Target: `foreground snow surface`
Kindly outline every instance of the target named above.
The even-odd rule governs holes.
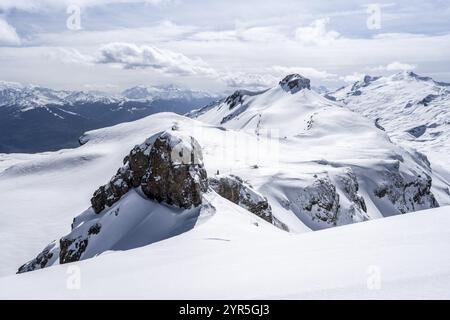
[[[381,219],[315,232],[300,234],[287,233],[275,228],[231,203],[217,197],[212,199],[212,203],[221,209],[211,217],[200,217],[195,228],[186,233],[142,248],[120,252],[109,252],[92,259],[65,265],[60,265],[28,273],[0,278],[0,299],[28,298],[41,299],[99,299],[103,298],[204,299],[235,298],[240,299],[354,298],[358,299],[375,298],[450,298],[450,206]],[[79,288],[73,276],[79,274]]]
[[[346,125],[337,125],[347,118],[341,116],[332,121],[326,117],[331,111],[323,115],[326,119],[316,118],[334,128],[323,131],[319,125],[302,138],[291,136],[273,145],[274,140],[255,135],[253,131],[227,129],[220,126],[200,122],[170,113],[161,113],[133,122],[89,132],[83,137],[84,145],[78,148],[31,155],[14,155],[2,158],[4,165],[0,165],[0,277],[14,274],[21,265],[33,258],[52,241],[58,239],[69,232],[73,218],[90,207],[89,199],[97,188],[107,182],[122,164],[122,160],[132,147],[158,132],[177,126],[180,133],[196,137],[202,147],[205,165],[210,177],[218,171],[222,174],[235,174],[248,180],[255,188],[269,199],[275,216],[289,227],[290,232],[300,233],[321,229],[322,225],[314,225],[303,215],[295,210],[295,202],[302,186],[310,182],[314,175],[332,174],[343,168],[351,167],[357,172],[361,172],[360,193],[365,197],[370,219],[376,219],[396,213],[392,205],[373,196],[372,187],[384,165],[395,165],[400,158],[404,158],[404,166],[408,171],[415,170],[418,165],[410,154],[390,143],[384,132],[361,120],[359,124],[352,121],[353,113],[342,108],[342,114],[348,115],[348,130]],[[434,191],[441,206],[448,204],[450,196],[436,187]],[[294,203],[291,210],[286,209],[288,203]],[[440,180],[433,176],[433,185]],[[295,134],[291,127],[286,133]],[[299,99],[310,96],[300,94]],[[271,271],[267,270],[267,275],[272,275]]]

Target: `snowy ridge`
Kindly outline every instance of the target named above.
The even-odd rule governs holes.
[[[450,166],[449,157],[443,156],[450,154],[450,84],[435,81],[431,78],[420,76],[412,72],[403,72],[385,77],[373,77],[367,76],[360,81],[329,94],[334,99],[344,104],[349,108],[375,121],[380,127],[384,128],[394,141],[402,145],[414,148],[424,153],[432,159],[432,163],[440,164],[446,167]]]
[[[142,85],[127,89],[118,95],[105,93],[97,91],[81,91],[55,90],[39,86],[29,85],[23,85],[19,83],[0,81],[0,107],[8,106],[18,108],[22,111],[27,111],[37,107],[53,106],[57,106],[94,103],[113,104],[123,103],[127,101],[148,102],[155,100],[169,100],[178,99],[189,100],[214,97],[214,95],[207,92],[182,89],[173,85],[165,86],[146,86]]]
[[[450,287],[447,256],[435,254],[430,248],[446,253],[448,242],[447,207],[436,208],[450,204],[450,195],[445,191],[450,185],[450,173],[444,170],[436,172],[424,154],[394,144],[386,132],[370,120],[312,91],[308,80],[298,75],[289,75],[274,88],[258,93],[240,91],[187,117],[166,113],[160,113],[135,121],[88,132],[83,137],[83,145],[78,148],[8,159],[0,174],[0,193],[11,199],[0,208],[0,225],[8,225],[0,240],[1,275],[12,274],[23,263],[34,257],[20,272],[54,266],[28,274],[0,279],[0,286],[18,283],[11,296],[34,296],[34,290],[24,292],[21,288],[33,278],[49,296],[61,290],[52,279],[65,270],[56,264],[71,262],[80,263],[98,287],[115,297],[122,280],[137,286],[152,271],[151,282],[159,297],[204,297],[214,288],[217,297],[228,297],[224,292],[243,298],[320,297],[344,297],[419,296],[436,297]],[[182,163],[174,162],[174,167],[167,167],[167,154],[174,154],[179,140],[190,150],[201,148],[201,166],[162,177]],[[366,271],[371,264],[390,271],[383,282],[384,292],[367,291]],[[169,270],[175,256],[183,270],[177,279],[186,291],[167,286],[167,275],[160,270]],[[292,268],[264,282],[265,290],[258,285],[267,273],[266,267],[278,269],[277,261]],[[95,280],[96,273],[111,265],[117,281]],[[201,203],[197,201],[198,189],[189,182],[212,185],[203,191]],[[134,291],[133,297],[153,297],[152,290]],[[186,194],[172,188],[182,188],[195,195],[181,200],[173,195]],[[82,293],[84,297],[97,297],[103,293],[88,286],[91,291]],[[348,268],[336,266],[336,261],[358,260]],[[349,227],[319,231],[358,222],[367,222]],[[399,287],[405,280],[408,284],[408,291]],[[137,270],[130,275],[129,263]],[[370,221],[396,215],[401,217]],[[422,213],[401,215],[425,209]],[[229,263],[239,257],[239,264]],[[200,280],[209,274],[207,283]],[[410,239],[421,239],[420,245]],[[62,297],[73,297],[70,292]]]
[[[165,86],[148,86],[140,85],[124,90],[121,95],[126,98],[131,100],[144,101],[150,101],[160,99],[164,100],[177,99],[183,99],[188,100],[213,97],[214,95],[205,91],[201,91],[189,90],[180,88],[173,85]]]
[[[11,200],[1,210],[2,223],[37,223],[42,219],[60,222],[50,230],[43,228],[40,234],[31,232],[33,238],[26,232],[19,234],[6,232],[0,246],[5,255],[9,254],[8,243],[14,243],[23,248],[24,255],[5,258],[6,273],[34,256],[52,239],[56,239],[65,234],[72,218],[89,207],[88,201],[97,187],[104,184],[122,165],[122,161],[132,148],[158,133],[167,130],[195,138],[201,147],[205,168],[209,177],[213,178],[218,174],[230,174],[243,180],[270,206],[272,218],[292,233],[317,230],[450,204],[450,197],[441,186],[449,186],[448,175],[434,172],[425,156],[412,150],[408,151],[392,143],[386,133],[375,126],[373,122],[326,99],[306,87],[295,93],[278,86],[261,93],[253,94],[242,93],[225,100],[197,118],[203,122],[169,113],[161,113],[139,120],[85,133],[83,138],[84,144],[79,148],[60,151],[18,162],[0,173],[0,191],[9,195]],[[10,193],[11,184],[21,189],[21,194]],[[36,217],[30,207],[39,206],[41,214]],[[31,201],[25,203],[17,200],[26,197]],[[46,192],[36,193],[37,186]],[[80,180],[80,173],[89,179]],[[79,191],[72,192],[75,183]]]

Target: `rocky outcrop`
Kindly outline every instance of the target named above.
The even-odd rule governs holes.
[[[377,197],[384,199],[386,199],[393,204],[396,209],[401,213],[405,213],[425,209],[439,207],[439,204],[431,191],[432,181],[431,177],[424,173],[413,176],[408,176],[402,175],[396,166],[397,170],[392,170],[385,172],[385,180],[374,192]]]
[[[288,192],[289,199],[281,199],[280,204],[288,210],[294,211],[299,218],[306,224],[314,229],[318,229],[364,221],[369,220],[366,203],[364,199],[359,193],[359,185],[356,176],[351,168],[343,168],[331,174],[314,175],[314,180],[308,181],[303,187],[295,188],[295,193]]]
[[[55,249],[57,249],[57,245],[55,240],[54,242],[50,243],[36,258],[26,263],[20,267],[19,268],[17,273],[22,273],[31,271],[44,268],[50,265],[55,262],[58,258],[58,254],[55,254]]]
[[[201,194],[207,190],[206,170],[204,169],[201,148],[196,140],[191,137],[182,137],[175,133],[167,131],[149,139],[145,143],[135,146],[124,159],[124,166],[120,168],[108,183],[95,191],[91,200],[92,207],[97,214],[106,208],[110,207],[132,188],[141,187],[146,196],[152,199],[182,208],[188,208],[192,206],[198,206],[201,202]]]
[[[239,177],[234,175],[218,175],[209,179],[209,186],[221,196],[247,210],[270,223],[288,232],[288,227],[273,216],[271,207],[266,197],[258,192],[249,184]]]
[[[291,74],[282,79],[279,83],[279,84],[284,91],[294,94],[303,89],[307,89],[310,90],[311,88],[310,84],[310,80],[298,74]]]
[[[267,199],[255,190],[247,183],[243,181],[240,177],[234,175],[222,176],[217,176],[209,179],[209,183],[212,189],[221,196],[234,203],[244,208],[270,223],[273,223],[272,211]]]
[[[157,138],[152,147],[149,156],[149,168],[142,179],[141,186],[144,193],[148,198],[152,199],[182,208],[187,208],[200,205],[202,193],[207,191],[208,184],[206,171],[203,166],[201,149],[197,141],[191,137],[185,141],[177,136],[165,132]]]
[[[338,216],[339,204],[339,195],[336,191],[336,187],[333,185],[328,177],[319,178],[314,181],[312,185],[305,187],[299,196],[299,200],[302,205],[302,209],[307,212],[311,216],[313,220],[317,219],[330,224],[336,224]]]
[[[142,197],[164,203],[180,213],[185,209],[198,208],[202,203],[202,194],[208,190],[208,184],[207,175],[203,165],[201,148],[196,140],[191,137],[185,137],[175,132],[165,131],[150,138],[144,143],[133,148],[129,154],[124,158],[123,165],[106,185],[102,186],[95,191],[91,201],[92,207],[74,219],[71,233],[46,247],[37,257],[19,268],[18,273],[27,272],[46,267],[54,263],[59,259],[60,264],[74,262],[100,253],[109,249],[114,242],[106,244],[116,233],[121,228],[122,224],[118,225],[120,205],[110,210],[105,210],[114,205],[131,190],[135,189],[134,194],[138,193],[141,200],[145,202]],[[168,217],[169,226],[174,234],[182,232],[183,228],[173,223],[173,217]],[[97,242],[97,246],[91,244]]]
[[[345,174],[338,176],[339,183],[345,195],[356,208],[366,213],[367,213],[367,207],[364,198],[358,194],[359,189],[359,185],[357,181],[356,175],[354,173],[351,169],[347,169]]]

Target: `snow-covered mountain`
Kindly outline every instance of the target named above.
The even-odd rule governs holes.
[[[148,86],[140,85],[125,90],[122,92],[122,96],[132,100],[148,101],[159,100],[166,100],[181,99],[185,100],[202,99],[214,97],[214,95],[210,93],[203,91],[199,91],[184,89],[178,87],[173,85],[165,86]]]
[[[123,122],[136,120],[154,113],[168,111],[182,114],[196,107],[203,105],[216,99],[212,95],[184,90],[171,86],[165,88],[159,87],[151,91],[148,86],[145,96],[133,98],[130,91],[130,96],[114,95],[91,91],[75,91],[57,90],[31,85],[26,86],[16,83],[0,82],[0,152],[38,152],[56,150],[63,148],[74,147],[78,145],[78,137],[85,131],[112,125]]]
[[[0,297],[57,297],[212,298],[385,297],[442,297],[449,293],[450,272],[447,252],[450,175],[448,171],[435,171],[426,156],[414,150],[396,145],[379,124],[311,90],[310,80],[298,75],[288,75],[276,87],[260,92],[238,91],[226,98],[183,116],[172,113],[159,113],[135,121],[87,132],[81,138],[82,145],[77,148],[30,155],[1,155],[0,160],[0,227],[0,277],[0,289]],[[62,266],[68,263],[82,267],[81,290],[66,290],[66,269]],[[383,272],[381,289],[371,290],[368,277],[374,272]],[[401,215],[425,209],[419,213]]]
[[[22,112],[25,112],[35,108],[44,108],[50,106],[71,106],[75,104],[86,103],[99,103],[110,104],[119,103],[124,101],[123,97],[92,91],[77,91],[55,90],[39,86],[29,85],[23,85],[19,83],[0,81],[0,107],[14,107],[18,109]]]
[[[243,226],[229,222],[222,228],[240,230],[246,224],[255,226],[254,233],[300,233],[318,230],[446,205],[450,204],[450,196],[447,192],[450,180],[432,170],[426,157],[421,153],[394,145],[386,133],[369,120],[310,90],[309,80],[299,75],[289,75],[279,85],[264,92],[239,91],[199,112],[190,113],[190,118],[168,113],[160,113],[136,121],[85,133],[79,148],[9,160],[7,168],[0,173],[0,194],[9,198],[0,209],[0,225],[10,225],[2,235],[1,247],[3,275],[12,272],[29,259],[34,258],[20,268],[20,273],[58,264],[87,259],[109,251],[132,249],[213,224],[217,215],[227,212],[245,222]],[[178,160],[187,159],[187,164]]]
[[[431,78],[420,76],[410,71],[395,74],[391,76],[379,77],[365,76],[364,79],[327,95],[330,98],[343,103],[349,108],[369,118],[386,131],[394,141],[402,145],[412,147],[424,153],[433,160],[432,162],[450,168],[450,118],[450,84],[435,81]]]

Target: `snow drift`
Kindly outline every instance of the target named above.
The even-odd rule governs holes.
[[[59,262],[61,250],[73,251],[77,259],[89,258],[108,250],[129,249],[197,228],[200,221],[207,225],[218,212],[232,212],[237,216],[249,214],[253,223],[279,235],[280,228],[295,233],[317,230],[435,207],[450,202],[450,196],[434,186],[436,180],[449,184],[441,174],[438,178],[424,154],[402,148],[392,143],[388,135],[371,121],[310,90],[309,81],[299,75],[290,75],[282,80],[278,86],[262,92],[239,91],[227,98],[184,117],[169,113],[153,115],[140,120],[86,133],[79,148],[31,156],[27,159],[20,159],[0,173],[0,192],[11,199],[1,210],[0,223],[26,226],[23,233],[4,232],[0,247],[6,261],[5,272],[9,272],[44,248],[50,239],[60,239],[70,218],[82,212],[75,220],[67,242],[57,241],[49,246],[22,271],[38,268]],[[202,188],[202,204],[189,208],[171,196],[170,180],[159,179],[148,171],[154,140],[163,131],[169,132],[175,137],[192,137],[200,146],[208,182],[219,182],[216,192]],[[33,233],[34,225],[50,220],[54,228],[43,228],[44,232]],[[22,252],[11,257],[7,243],[15,243]],[[214,207],[202,212],[205,196]],[[180,187],[180,182],[173,178],[174,186]],[[40,209],[39,215],[33,215],[35,207]],[[11,186],[21,191],[15,194]],[[86,209],[92,196],[91,208]],[[27,202],[13,201],[28,198]],[[200,182],[204,174],[197,174]],[[153,232],[145,233],[146,227]],[[190,138],[185,143],[191,146]],[[151,176],[151,180],[141,179]]]

